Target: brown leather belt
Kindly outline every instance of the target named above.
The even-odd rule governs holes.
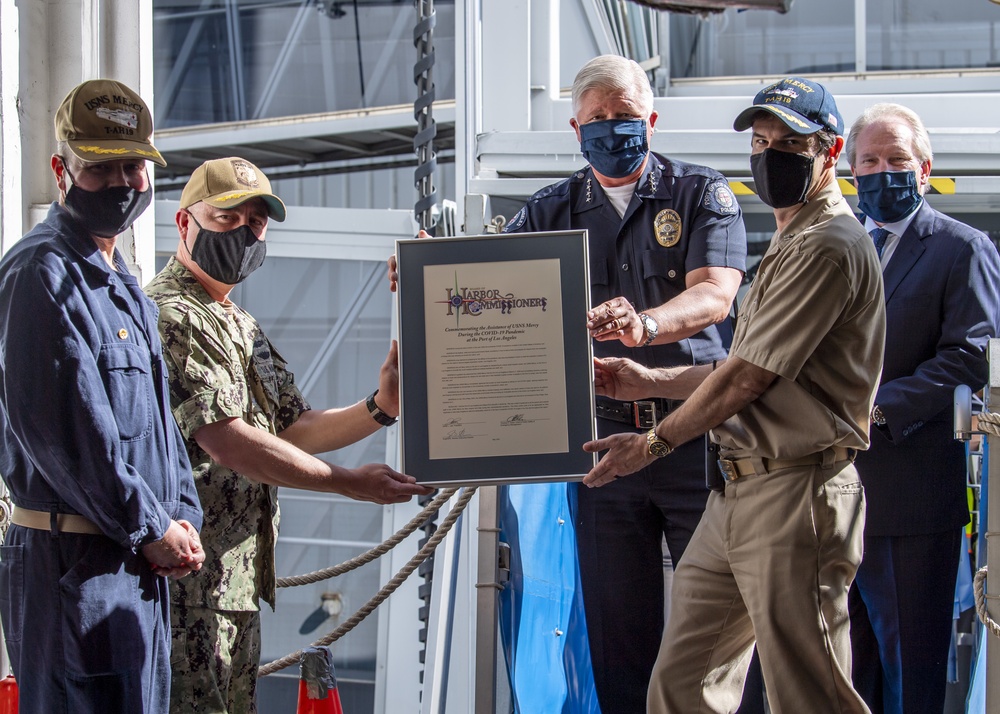
[[[103,535],[103,531],[95,524],[82,516],[73,514],[52,513],[27,509],[18,506],[14,506],[11,517],[12,524],[32,529],[67,533]],[[55,519],[55,527],[53,530],[53,515]]]
[[[735,481],[743,477],[758,474],[765,474],[782,469],[809,465],[830,464],[847,460],[854,461],[857,452],[854,448],[832,447],[821,452],[794,459],[741,458],[737,459],[718,459],[718,465],[724,479],[727,483]]]
[[[683,401],[660,398],[625,402],[599,397],[595,402],[597,417],[631,425],[636,428],[645,430],[656,426],[659,420],[678,407]]]

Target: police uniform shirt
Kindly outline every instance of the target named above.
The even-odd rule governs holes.
[[[537,192],[511,220],[504,232],[549,231],[587,229],[592,306],[621,295],[630,301],[638,313],[661,305],[685,291],[687,273],[702,267],[727,267],[746,272],[746,238],[741,211],[724,176],[711,169],[669,159],[651,152],[624,216],[620,217],[589,167]],[[725,357],[726,351],[716,327],[712,326],[679,342],[636,349],[627,347],[617,340],[594,342],[596,356],[628,356],[650,366],[704,363]]]
[[[759,398],[711,432],[715,440],[734,456],[752,455],[764,458],[799,458],[833,446],[867,449],[869,416],[882,365],[885,319],[881,269],[871,240],[854,216],[835,183],[830,185],[802,207],[785,229],[775,233],[741,309],[730,354],[779,375]]]

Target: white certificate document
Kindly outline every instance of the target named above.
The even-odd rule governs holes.
[[[558,453],[569,451],[560,260],[547,259],[423,266],[428,414],[429,459],[438,459]]]

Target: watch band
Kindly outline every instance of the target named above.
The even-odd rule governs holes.
[[[366,405],[370,415],[376,422],[383,426],[391,426],[397,422],[397,418],[391,417],[381,410],[377,405],[375,401],[375,397],[379,391],[377,388],[366,400]]]

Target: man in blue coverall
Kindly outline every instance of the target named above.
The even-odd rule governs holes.
[[[574,117],[570,121],[589,166],[533,195],[509,223],[505,232],[546,231],[588,229],[592,310],[585,316],[599,357],[628,357],[650,367],[710,364],[727,356],[716,324],[726,319],[745,270],[746,238],[740,209],[725,178],[713,169],[673,160],[648,150],[657,117],[647,76],[636,62],[619,56],[606,55],[590,60],[576,75],[572,95]],[[664,616],[663,538],[675,565],[680,559],[703,512],[709,492],[705,482],[706,449],[701,439],[678,448],[675,460],[653,462],[636,476],[600,490],[569,486],[569,503],[576,502],[577,546],[590,651],[598,699],[602,714],[645,712],[647,683],[659,648]],[[647,431],[680,403],[656,398],[625,402],[598,397],[596,408],[599,436]],[[511,498],[532,501],[552,489],[567,489],[564,484],[510,487]]]
[[[167,576],[178,578],[200,568],[205,556],[198,535],[202,514],[184,445],[171,412],[154,305],[143,293],[116,247],[117,239],[149,205],[152,193],[145,160],[166,164],[151,142],[152,118],[143,100],[126,86],[111,80],[89,80],[71,90],[55,116],[57,150],[50,161],[60,195],[45,219],[10,250],[0,262],[0,467],[14,504],[12,523],[0,552],[0,612],[8,651],[19,686],[21,714],[166,713],[169,705],[170,631]]]

